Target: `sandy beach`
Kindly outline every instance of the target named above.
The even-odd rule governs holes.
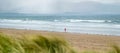
[[[52,35],[59,36],[64,38],[76,49],[80,51],[88,50],[92,50],[97,51],[104,52],[111,49],[110,45],[115,44],[119,45],[120,47],[120,36],[106,35],[91,34],[83,34],[75,33],[61,32],[54,32],[42,31],[32,30],[28,30],[14,29],[6,29],[0,28],[0,33],[2,33],[15,36],[16,38],[16,36],[31,35]]]

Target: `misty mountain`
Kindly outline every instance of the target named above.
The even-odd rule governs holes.
[[[116,4],[105,4],[105,3],[95,2],[95,1],[84,1],[84,2],[79,2],[79,3],[66,3],[65,9],[66,9],[67,12],[72,12],[75,13],[76,12],[76,13],[91,14],[92,13],[92,14],[120,14],[120,10],[119,10],[120,9],[120,5],[116,5]],[[69,6],[68,5],[69,5]],[[68,6],[68,7],[67,7]]]

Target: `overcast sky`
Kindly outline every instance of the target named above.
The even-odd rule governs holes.
[[[120,14],[120,0],[0,0],[0,13],[6,13],[4,12],[13,13],[26,13],[41,14],[47,14],[51,13],[49,14],[62,13],[68,12],[71,13],[89,13],[87,14],[92,13],[99,13],[106,14],[104,13],[115,14]]]

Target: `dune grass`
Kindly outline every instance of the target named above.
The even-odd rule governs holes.
[[[25,36],[18,38],[11,36],[3,34],[0,33],[0,53],[79,53],[75,51],[67,41],[65,41],[65,39],[60,37],[52,36],[47,36],[37,35]],[[120,53],[120,48],[118,46],[114,45],[112,45],[112,50],[108,51],[108,53]],[[99,52],[91,51],[86,51],[84,52],[81,53],[97,53]]]
[[[68,43],[63,39],[56,37],[52,37],[38,36],[31,36],[27,37],[29,36],[20,38],[19,39],[8,35],[0,34],[0,53],[76,53]]]
[[[6,36],[8,35],[0,34],[0,53],[23,53],[23,49],[19,43],[13,38],[11,37]]]
[[[112,50],[108,52],[111,53],[120,53],[120,49],[119,46],[115,45],[110,46],[112,47]]]

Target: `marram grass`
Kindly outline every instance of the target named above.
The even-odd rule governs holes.
[[[1,34],[0,35],[0,53],[76,53],[68,43],[63,39],[57,37],[53,37],[51,36],[52,37],[38,36],[32,36],[28,37],[30,36],[19,38],[19,39],[12,36]],[[32,37],[34,38],[29,38]]]
[[[23,49],[19,43],[13,38],[11,37],[6,36],[8,35],[0,34],[0,53],[23,53]]]
[[[120,53],[120,49],[119,46],[115,45],[112,45],[112,50],[108,52],[111,53]]]
[[[18,38],[11,36],[3,34],[0,34],[0,53],[79,53],[75,51],[68,42],[65,41],[65,39],[58,37],[52,36],[48,36],[36,35],[38,36],[34,35],[28,36],[30,35],[26,36],[25,36]],[[114,48],[110,51],[107,52],[109,53],[120,53],[120,48],[118,46],[114,45],[111,47]],[[81,53],[97,53],[99,52],[89,51],[86,51],[84,52]]]

